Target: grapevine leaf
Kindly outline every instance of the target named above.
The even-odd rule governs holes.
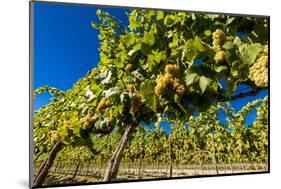
[[[106,99],[107,98],[111,96],[114,95],[121,93],[121,88],[117,86],[115,87],[114,87],[104,91],[103,93]]]
[[[144,38],[143,38],[145,43],[151,46],[155,43],[155,39],[154,34],[153,32],[147,32],[144,34]]]
[[[149,45],[145,43],[141,43],[141,52],[145,55],[149,55],[150,54],[152,50],[150,46],[151,45]]]
[[[239,47],[240,45],[241,47],[242,42],[240,38],[237,36],[236,36],[233,41],[233,43]]]
[[[210,84],[211,80],[211,79],[204,76],[201,76],[199,80],[199,85],[201,90],[201,94],[203,94],[205,91],[208,85]]]
[[[106,78],[106,77],[108,74],[109,70],[102,70],[101,73],[96,76],[96,79],[102,79]]]
[[[123,38],[125,44],[127,45],[125,46],[130,46],[134,44],[136,39],[133,33],[134,32],[130,32],[130,34],[129,32],[125,38],[124,36],[124,40]]]
[[[198,37],[194,38],[196,39],[189,39],[184,45],[184,47],[182,46],[178,48],[182,48],[184,49],[183,54],[184,55],[186,56],[189,62],[193,62],[199,53],[200,52],[204,51],[205,49],[201,42],[200,38]]]
[[[210,30],[205,30],[204,33],[206,36],[210,36],[212,34]]]
[[[149,80],[145,80],[145,81],[141,83],[140,90],[141,95],[144,96],[146,102],[152,109],[152,110],[156,111],[157,105],[156,96],[154,92],[155,84],[153,81]]]
[[[225,66],[217,66],[219,67],[215,67],[215,71],[219,73],[224,70],[227,70],[227,67]]]
[[[235,44],[229,41],[227,42],[223,45],[223,47],[224,49],[229,50],[234,48],[235,46]]]
[[[136,70],[132,72],[132,75],[136,78],[142,81],[146,79],[145,78],[138,70]]]
[[[166,58],[165,51],[160,51],[162,52],[154,52],[154,53],[150,55],[149,54],[147,59],[148,67],[149,71],[152,71],[158,68],[158,66],[161,60],[165,60]]]
[[[157,20],[162,20],[164,17],[164,12],[162,11],[157,11]]]
[[[100,86],[95,83],[91,83],[90,87],[91,91],[95,94],[96,97],[99,96],[102,91],[102,88]]]
[[[73,124],[72,131],[73,129],[73,134],[79,137],[80,137],[80,130],[82,126],[81,123],[77,122],[78,123]]]
[[[239,47],[239,51],[241,58],[241,59],[243,62],[244,63],[249,65],[249,66],[253,64],[255,61],[258,55],[263,49],[261,44],[257,43],[249,45],[248,44],[244,44]]]
[[[178,23],[179,19],[179,18],[173,15],[170,15],[166,16],[164,20],[164,24],[168,26],[166,27],[171,27],[176,24]]]
[[[205,49],[205,48],[202,44],[201,39],[199,37],[195,37],[195,38],[193,42],[194,49],[195,47],[199,52],[203,52]]]
[[[119,60],[117,60],[113,62],[117,69],[118,68],[123,68],[124,66],[124,62]],[[129,53],[127,54],[130,56],[131,56]]]
[[[186,76],[186,84],[187,86],[199,81],[200,77],[197,73],[188,73]]]
[[[112,73],[111,71],[108,71],[108,73],[106,77],[106,78],[101,81],[101,84],[108,84],[110,80]]]
[[[236,17],[231,17],[226,20],[226,25],[228,25],[232,23],[234,21]]]

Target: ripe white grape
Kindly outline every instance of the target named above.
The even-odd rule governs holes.
[[[140,94],[138,93],[133,93],[131,100],[131,107],[130,112],[131,114],[135,114],[139,109],[142,101],[144,97]]]
[[[255,85],[259,87],[267,87],[268,85],[268,56],[269,55],[265,54],[261,56],[257,61],[249,70],[249,79],[255,82]]]
[[[222,30],[218,29],[216,29],[216,30],[213,34],[213,47],[216,52],[220,51],[222,50],[222,46],[224,43],[226,39],[226,35],[225,34]]]
[[[178,65],[167,64],[165,67],[165,72],[164,74],[160,74],[158,75],[156,80],[157,84],[155,88],[155,94],[158,96],[162,96],[168,89],[173,90],[180,96],[184,95],[184,94],[186,90],[185,86],[182,84],[181,84],[180,80],[176,77],[179,73],[179,69],[180,69]]]
[[[225,60],[226,55],[225,51],[221,50],[219,51],[215,54],[215,55],[214,59],[216,63],[221,62]]]

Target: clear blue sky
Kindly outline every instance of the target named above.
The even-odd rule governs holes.
[[[72,87],[72,86],[77,80],[86,75],[87,71],[95,67],[99,59],[99,54],[98,50],[99,46],[99,42],[97,36],[98,32],[90,26],[92,21],[97,21],[96,11],[98,8],[91,6],[68,5],[41,3],[43,2],[35,2],[34,11],[34,89],[46,85],[52,86],[62,90],[66,90]],[[127,17],[125,11],[129,11],[128,9],[114,8],[102,8],[119,19],[125,24],[128,25]],[[38,96],[34,104],[36,109],[49,102],[50,95],[48,93],[44,93]]]
[[[93,21],[97,21],[96,10],[99,8],[92,6],[69,5],[63,4],[51,4],[40,2],[35,2],[34,9],[34,87],[35,89],[42,86],[47,85],[63,90],[71,88],[73,84],[95,66],[99,60],[99,54],[98,50],[99,46],[99,42],[97,37],[98,31],[92,28],[90,23]],[[107,11],[112,15],[121,20],[123,24],[128,25],[128,20],[125,11],[129,12],[129,9],[117,8],[102,8],[102,9]],[[267,95],[268,91],[262,91],[257,97],[248,97],[232,102],[233,106],[238,110],[248,102],[257,98],[261,98]],[[38,109],[49,102],[50,95],[47,93],[43,93],[36,98],[33,108]],[[246,119],[249,124],[255,117],[255,111]],[[244,86],[239,86],[236,92],[242,92],[247,91]],[[221,119],[223,120],[223,115],[221,115]],[[166,128],[165,124],[162,125]]]

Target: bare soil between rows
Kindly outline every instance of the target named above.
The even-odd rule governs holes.
[[[67,174],[63,172],[50,172],[44,184],[45,186],[52,185],[56,185],[79,184],[91,184],[98,183],[103,181],[103,175],[96,173],[82,173],[78,173],[73,179],[73,174]],[[173,178],[187,177],[192,176],[192,177],[197,176],[202,176],[219,175],[241,173],[255,173],[267,171],[268,170],[262,169],[256,170],[252,169],[240,170],[233,170],[229,169],[219,170],[219,174],[216,173],[216,170],[212,169],[211,170],[205,169],[206,170],[198,169],[173,169]],[[161,169],[146,169],[142,174],[141,179],[137,169],[129,170],[129,173],[127,169],[120,169],[118,176],[117,181],[140,180],[158,179],[169,178],[168,170]]]

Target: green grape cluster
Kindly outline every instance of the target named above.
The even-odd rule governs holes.
[[[221,62],[225,60],[226,54],[224,50],[221,50],[217,52],[216,53],[214,57],[215,62],[217,63]]]
[[[139,109],[143,100],[143,96],[137,92],[135,93],[133,93],[131,99],[131,104],[130,113],[134,115]]]
[[[163,75],[161,74],[158,75],[156,80],[157,84],[155,88],[155,93],[157,96],[161,96],[162,95],[169,89],[175,90],[174,91],[178,94],[176,95],[182,96],[186,92],[186,88],[185,87],[180,81],[177,77],[179,75],[180,69],[178,65],[169,64],[165,66],[165,72]]]
[[[57,131],[52,132],[51,135],[51,143],[53,144],[57,142],[60,138],[64,137],[64,136],[60,134],[60,130],[63,129],[61,130],[66,130],[68,131],[73,125],[73,121],[68,119],[65,119],[59,122]]]
[[[216,63],[221,62],[225,60],[226,54],[222,47],[226,40],[226,36],[224,32],[222,30],[218,29],[213,33],[213,48],[216,53],[214,59]]]
[[[102,98],[99,103],[96,109],[97,112],[99,112],[107,108],[110,104],[111,103],[109,99]]]
[[[88,129],[90,127],[92,120],[92,118],[94,114],[93,110],[89,109],[86,116],[83,118],[82,118],[81,122],[83,123],[83,127],[84,129]]]
[[[226,41],[226,37],[225,33],[221,30],[220,29],[216,29],[215,33],[214,31],[213,34],[213,47],[216,52],[220,51],[221,49],[222,51],[222,46],[225,42]]]
[[[127,88],[129,91],[133,91],[135,87],[134,86],[133,84],[129,84],[128,83]]]
[[[125,67],[125,71],[127,71],[127,72],[132,70],[133,66],[132,64],[127,64]]]
[[[267,87],[268,85],[268,55],[265,53],[268,52],[267,47],[265,47],[264,52],[264,54],[258,59],[256,63],[254,63],[252,67],[250,67],[249,75],[249,79],[255,82],[255,85],[259,87]]]
[[[51,143],[53,144],[57,142],[59,140],[60,136],[58,133],[59,132],[53,132],[51,135]]]
[[[174,76],[178,75],[180,70],[179,66],[178,65],[168,64],[165,66],[165,73],[170,74]]]

